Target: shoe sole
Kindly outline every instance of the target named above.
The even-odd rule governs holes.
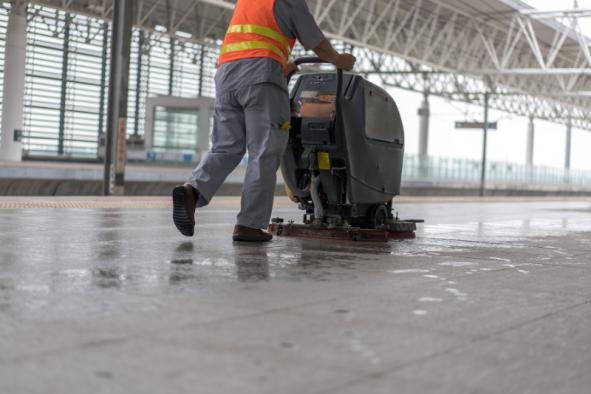
[[[273,239],[272,238],[268,239],[252,239],[246,238],[239,236],[233,236],[232,239],[236,242],[243,242],[258,243],[262,243],[269,242]]]
[[[194,223],[190,217],[186,207],[186,201],[187,197],[186,194],[187,190],[183,187],[179,186],[174,188],[172,193],[173,197],[173,221],[177,229],[184,235],[190,237],[194,235]]]

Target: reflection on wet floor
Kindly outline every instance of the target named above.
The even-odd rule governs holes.
[[[120,268],[116,266],[104,266],[102,267],[96,267],[91,271],[92,275],[92,281],[93,285],[97,287],[106,289],[113,288],[120,288],[122,283],[125,279],[122,273]]]
[[[269,257],[265,250],[264,252],[258,255],[238,253],[234,254],[234,262],[236,266],[236,275],[238,280],[242,282],[251,282],[266,281],[270,279]]]
[[[416,239],[377,244],[288,239],[278,239],[268,245],[233,243],[230,238],[232,219],[230,212],[218,213],[213,210],[201,215],[197,235],[194,239],[185,239],[176,234],[169,221],[168,213],[160,210],[33,210],[17,215],[17,211],[1,211],[0,237],[4,246],[1,251],[3,272],[0,278],[0,307],[5,311],[10,309],[12,303],[27,303],[27,297],[37,298],[46,293],[64,294],[78,292],[88,289],[141,293],[162,290],[162,286],[174,286],[177,290],[189,291],[227,281],[246,283],[278,281],[301,282],[332,282],[360,280],[368,275],[396,275],[402,281],[409,277],[436,280],[446,285],[435,298],[440,300],[446,292],[457,300],[465,300],[465,293],[460,289],[450,285],[465,277],[510,269],[519,275],[529,275],[538,268],[564,264],[585,265],[580,257],[590,251],[591,215],[583,215],[578,210],[557,210],[553,204],[525,205],[491,204],[469,207],[451,204],[447,208],[448,216],[442,216],[441,206],[405,206],[409,216],[426,218],[427,223],[420,228]],[[297,214],[297,211],[285,211],[281,215]]]

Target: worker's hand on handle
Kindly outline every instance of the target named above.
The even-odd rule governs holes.
[[[328,40],[324,39],[314,50],[314,51],[318,57],[325,61],[333,64],[338,68],[343,70],[348,71],[352,70],[356,62],[356,58],[352,55],[347,53],[339,54],[333,47]]]
[[[347,53],[343,53],[345,54],[339,54],[337,59],[335,63],[334,64],[336,67],[345,71],[351,71],[353,68],[356,62],[356,57],[351,54]]]

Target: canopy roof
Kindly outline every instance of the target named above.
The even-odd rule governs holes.
[[[419,72],[428,82],[414,88],[428,90],[432,93],[451,96],[481,93],[486,90],[505,96],[503,109],[522,114],[529,111],[533,116],[560,121],[571,116],[579,127],[591,129],[591,56],[588,39],[580,32],[579,19],[591,16],[591,12],[584,10],[560,10],[551,13],[538,11],[519,0],[308,0],[309,6],[327,37],[342,40],[368,53],[363,72],[379,72],[385,82],[408,88],[408,82],[401,82],[400,75]],[[136,26],[161,31],[190,40],[214,42],[223,37],[229,21],[235,1],[221,0],[136,0]],[[33,2],[105,19],[111,18],[113,0],[37,0]],[[527,105],[516,111],[514,94],[523,94],[530,97]],[[482,92],[469,90],[460,81],[473,81],[472,86],[479,86]],[[403,59],[404,62],[383,60],[387,58]],[[440,84],[450,85],[437,90]],[[450,90],[453,85],[458,92]]]

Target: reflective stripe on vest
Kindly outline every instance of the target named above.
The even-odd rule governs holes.
[[[285,64],[287,64],[287,58],[285,54],[276,46],[272,44],[266,42],[260,41],[246,41],[242,42],[227,44],[222,46],[220,53],[222,55],[233,52],[249,50],[264,49],[269,50],[280,56]]]
[[[250,24],[245,24],[241,25],[231,25],[228,29],[226,35],[235,35],[238,39],[241,34],[249,34],[259,36],[265,39],[269,39],[278,43],[274,44],[267,41],[249,40],[230,43],[225,44],[221,46],[220,56],[230,53],[241,51],[256,50],[264,49],[272,52],[280,57],[284,67],[287,65],[289,57],[291,53],[291,46],[287,38],[283,35],[270,28],[262,26]],[[284,49],[280,48],[283,44]]]
[[[287,38],[281,34],[269,28],[261,26],[249,24],[250,25],[235,25],[228,27],[227,34],[235,33],[250,34],[254,34],[269,38],[283,44],[288,54],[292,53],[291,52],[291,47],[289,42]]]

